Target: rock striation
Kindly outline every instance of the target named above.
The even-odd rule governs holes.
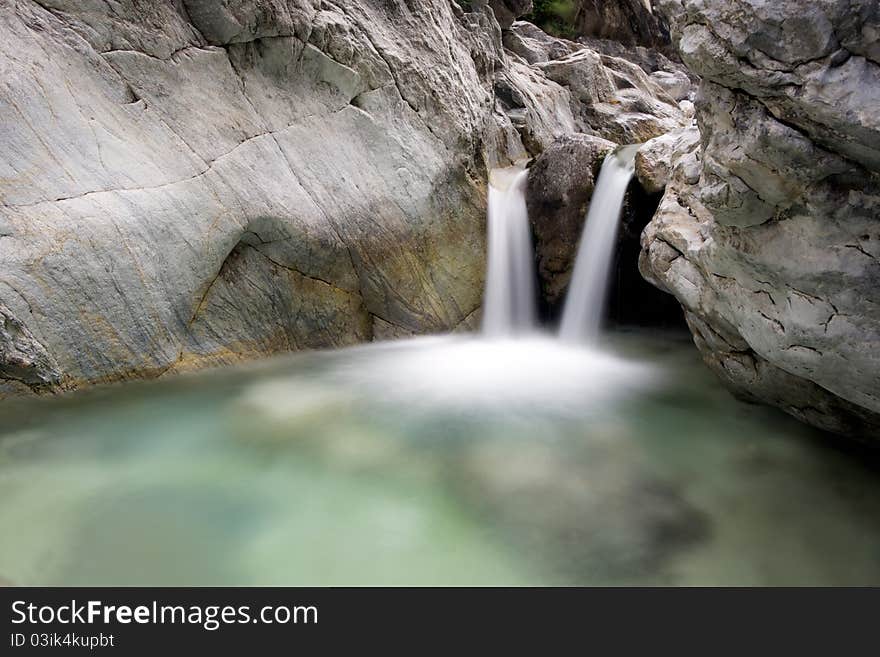
[[[0,136],[0,302],[10,338],[0,341],[5,362],[0,378],[30,385],[126,378],[302,348],[337,346],[368,340],[378,331],[420,332],[453,329],[479,307],[483,276],[485,169],[522,156],[516,129],[494,109],[493,80],[504,56],[499,29],[489,9],[465,14],[443,0],[413,3],[189,0],[173,3],[84,3],[73,0],[1,0],[0,5],[0,61],[6,73],[0,90]],[[32,365],[17,355],[28,344]]]

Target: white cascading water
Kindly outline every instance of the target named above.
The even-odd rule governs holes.
[[[408,410],[433,413],[438,408],[453,408],[458,412],[500,413],[508,418],[521,414],[553,412],[580,418],[590,412],[607,411],[610,405],[658,381],[658,374],[650,366],[619,357],[610,349],[597,350],[580,339],[597,330],[624,191],[632,174],[635,148],[628,148],[607,157],[595,191],[576,267],[574,297],[570,291],[566,318],[575,341],[563,340],[537,332],[536,285],[534,258],[525,199],[528,172],[518,168],[498,169],[491,171],[488,197],[488,267],[484,300],[483,337],[474,339],[459,335],[427,337],[375,346],[347,359],[335,368],[338,379],[319,391],[309,403],[323,407],[348,381],[368,390],[381,390],[386,399],[405,404]],[[300,383],[269,382],[254,394],[262,402],[301,397]],[[584,267],[584,263],[602,259],[600,267]],[[281,410],[291,407],[286,401]],[[588,314],[593,327],[584,318]]]
[[[559,336],[566,341],[592,344],[597,341],[600,330],[611,265],[625,192],[634,173],[634,161],[639,145],[632,145],[623,147],[608,155],[603,164],[591,201],[577,255],[573,274],[566,298]]]
[[[528,172],[517,168],[494,170],[490,177],[488,196],[488,264],[483,311],[482,329],[484,334],[493,337],[501,337],[527,333],[534,329],[536,322],[536,294],[533,250],[525,200],[525,189]]]

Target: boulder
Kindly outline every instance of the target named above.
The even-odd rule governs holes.
[[[673,153],[683,150],[683,142],[692,147],[699,139],[699,134],[693,125],[650,139],[638,150],[635,160],[635,174],[644,189],[649,193],[658,193],[664,191],[669,180]]]
[[[621,144],[641,143],[682,126],[685,118],[676,101],[671,97],[637,65],[621,58],[603,55],[586,47],[562,58],[535,64],[549,79],[565,87],[571,95],[573,113],[586,131]]]
[[[527,187],[527,205],[535,243],[536,258],[542,298],[551,307],[557,307],[562,301],[572,274],[577,247],[589,204],[602,161],[607,154],[615,148],[615,143],[598,137],[576,133],[559,138],[541,154],[530,168]]]
[[[560,136],[577,131],[577,122],[572,110],[572,100],[568,90],[548,79],[538,69],[512,58],[504,70],[497,74],[494,87],[496,108],[516,128],[521,142],[529,155],[533,156],[540,153]]]
[[[516,21],[503,36],[503,41],[505,48],[521,57],[530,64],[534,64],[562,58],[584,48],[582,44],[549,35],[533,24],[526,21]]]
[[[514,22],[518,18],[531,12],[533,8],[533,4],[532,0],[489,0],[489,5],[492,9],[497,20],[502,29],[508,29]]]
[[[694,90],[694,86],[689,76],[679,69],[670,70],[656,70],[650,74],[650,79],[655,83],[672,98],[677,101],[690,100],[693,96]]]

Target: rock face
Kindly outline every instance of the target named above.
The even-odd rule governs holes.
[[[504,48],[497,14],[526,12],[529,2],[470,2],[468,10],[449,0],[259,0],[182,0],[172,3],[0,0],[0,115],[0,392],[59,389],[94,382],[147,376],[303,348],[342,346],[367,340],[471,327],[479,316],[485,264],[485,205],[487,170],[535,156],[564,134],[581,131],[593,134],[658,133],[676,122],[676,105],[641,69],[571,44],[539,65]],[[619,101],[629,117],[621,122],[602,110]],[[584,85],[600,80],[603,89],[594,99]]]
[[[663,18],[654,11],[651,0],[576,0],[577,9],[573,21],[578,32],[585,36],[612,40],[627,45],[639,45],[658,48],[670,45],[668,28]]]
[[[661,56],[654,62],[657,67],[652,74],[646,60],[638,64],[624,58],[603,53],[575,42],[549,36],[530,23],[519,21],[504,35],[504,44],[547,78],[568,91],[571,113],[578,130],[624,144],[639,143],[682,126],[685,113],[667,89],[683,98],[688,95],[690,83],[683,71]],[[629,57],[627,48],[619,52]],[[636,62],[642,59],[636,54]]]
[[[694,90],[694,82],[686,69],[679,63],[672,61],[658,50],[635,45],[625,45],[617,41],[590,37],[578,37],[577,42],[550,36],[531,23],[524,21],[516,21],[503,35],[505,47],[519,55],[528,62],[532,64],[562,59],[571,54],[586,48],[598,54],[625,60],[638,66],[674,100],[680,101],[691,97]]]
[[[552,308],[561,303],[571,278],[577,248],[587,212],[601,164],[607,154],[615,148],[615,143],[598,137],[576,133],[557,140],[539,156],[529,171],[527,191],[527,206],[534,237],[538,272],[543,300]]]
[[[480,306],[484,256],[485,169],[525,155],[515,127],[494,108],[493,80],[504,56],[498,26],[489,10],[464,13],[445,0],[412,2],[219,1],[83,3],[76,0],[0,0],[0,59],[4,72],[0,93],[0,371],[6,389],[154,375],[173,369],[223,362],[290,349],[344,345],[388,334],[453,329]]]
[[[582,49],[561,59],[548,61],[537,65],[548,78],[568,88],[572,96],[574,114],[588,129],[603,137],[622,144],[640,143],[676,128],[681,124],[682,114],[677,102],[671,97],[637,65],[623,59],[600,54],[589,49]]]
[[[734,390],[752,398],[774,404],[803,420],[826,429],[871,439],[880,438],[880,222],[880,49],[880,9],[877,4],[854,1],[795,2],[667,0],[659,4],[672,20],[673,35],[685,64],[702,79],[697,105],[698,126],[650,143],[641,152],[637,170],[647,188],[669,183],[657,214],[643,235],[642,273],[679,299],[704,358]]]

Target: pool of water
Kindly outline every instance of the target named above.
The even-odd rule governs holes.
[[[488,342],[473,338],[431,338],[291,357],[161,381],[113,386],[52,399],[10,400],[0,403],[0,578],[22,585],[543,585],[880,584],[880,471],[873,456],[842,449],[836,442],[775,411],[737,401],[721,388],[685,337],[623,333],[611,335],[600,353],[542,339]]]

